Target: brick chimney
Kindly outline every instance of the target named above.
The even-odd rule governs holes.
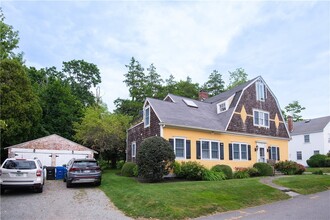
[[[199,93],[199,100],[202,101],[203,101],[208,98],[208,92],[201,90]]]
[[[290,133],[293,131],[293,117],[292,116],[288,116],[287,118],[288,122],[288,129]]]

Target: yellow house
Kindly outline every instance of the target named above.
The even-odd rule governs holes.
[[[257,162],[264,162],[284,160],[288,160],[288,143],[290,136],[285,122],[282,115],[277,99],[263,79],[260,76],[230,90],[210,98],[202,97],[200,101],[195,100],[171,94],[167,95],[164,100],[160,100],[149,98],[145,100],[143,111],[143,121],[128,130],[127,139],[127,161],[136,161],[136,153],[143,139],[152,136],[161,136],[170,142],[176,156],[176,161],[196,161],[209,168],[218,164],[225,164],[230,166],[234,169],[236,167],[250,167]],[[205,92],[199,95],[205,95]]]

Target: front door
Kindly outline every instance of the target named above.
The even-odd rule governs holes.
[[[266,160],[266,144],[257,143],[259,144],[257,144],[258,146],[257,154],[258,162],[262,162],[264,163],[268,162]]]

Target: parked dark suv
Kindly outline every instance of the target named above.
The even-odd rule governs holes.
[[[67,171],[65,175],[63,180],[68,188],[72,186],[72,184],[79,183],[92,183],[98,186],[101,184],[101,170],[96,160],[94,159],[76,159],[74,158],[69,161],[67,165],[63,165],[66,167]]]

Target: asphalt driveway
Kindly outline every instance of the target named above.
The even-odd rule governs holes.
[[[38,193],[23,191],[22,190],[8,191],[0,197],[1,214],[0,219],[11,220],[17,219],[28,220],[38,219],[43,220],[61,220],[84,219],[88,220],[101,219],[121,220],[130,219],[121,212],[114,206],[106,195],[101,190],[96,187],[87,185],[80,186],[68,189],[63,181],[47,180],[45,184],[43,193]]]

